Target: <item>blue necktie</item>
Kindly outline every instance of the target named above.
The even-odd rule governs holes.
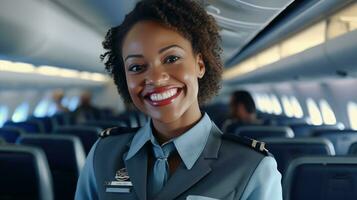
[[[150,178],[149,189],[149,199],[150,199],[156,196],[162,189],[166,183],[168,179],[169,175],[169,169],[168,158],[173,151],[175,150],[175,145],[171,142],[167,144],[160,148],[159,146],[154,145],[153,148],[154,156],[156,160],[154,164],[153,170]]]

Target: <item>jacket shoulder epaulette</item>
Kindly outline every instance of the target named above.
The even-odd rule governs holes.
[[[136,128],[124,127],[111,127],[113,128],[108,128],[102,131],[99,135],[100,138],[104,138],[110,136],[120,135],[128,133],[133,133],[137,132],[137,130],[141,127]]]
[[[246,137],[239,136],[231,134],[225,134],[221,137],[224,139],[226,139],[228,140],[237,142],[244,145],[245,146],[249,147],[257,152],[264,154],[266,156],[273,156],[265,147],[265,143],[257,140]]]

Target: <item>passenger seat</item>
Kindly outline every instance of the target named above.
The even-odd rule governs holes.
[[[42,150],[34,147],[28,147],[16,145],[0,145],[0,199],[23,200],[54,200],[52,181],[51,175],[46,157]]]
[[[20,137],[17,142],[18,144],[34,146],[41,148],[45,153],[47,157],[50,169],[52,174],[56,200],[74,199],[74,196],[76,188],[77,180],[79,176],[80,172],[84,165],[86,156],[80,139],[75,136],[69,135],[34,135],[25,135]]]

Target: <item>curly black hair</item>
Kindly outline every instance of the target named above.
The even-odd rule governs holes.
[[[122,58],[122,46],[125,36],[136,23],[141,21],[148,20],[157,22],[177,32],[191,42],[194,54],[201,53],[206,69],[205,74],[202,78],[198,80],[199,88],[198,100],[201,105],[204,102],[217,94],[221,86],[222,66],[221,56],[222,50],[220,46],[221,39],[218,31],[218,27],[213,17],[207,14],[203,8],[197,3],[191,0],[142,0],[136,4],[134,10],[127,14],[121,25],[111,28],[107,33],[105,39],[102,44],[106,52],[100,56],[102,61],[106,59],[105,64],[107,72],[112,76],[117,87],[119,93],[126,103],[132,103],[129,93],[124,70],[124,62]]]

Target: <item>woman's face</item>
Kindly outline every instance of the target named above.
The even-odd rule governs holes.
[[[127,34],[122,47],[122,55],[125,65],[125,71],[129,93],[133,102],[137,108],[151,117],[155,120],[165,123],[173,122],[181,118],[189,118],[196,115],[199,111],[197,95],[198,95],[198,78],[202,78],[205,71],[204,63],[200,54],[194,55],[191,44],[189,41],[176,32],[163,26],[158,23],[150,21],[144,21],[136,23]]]

